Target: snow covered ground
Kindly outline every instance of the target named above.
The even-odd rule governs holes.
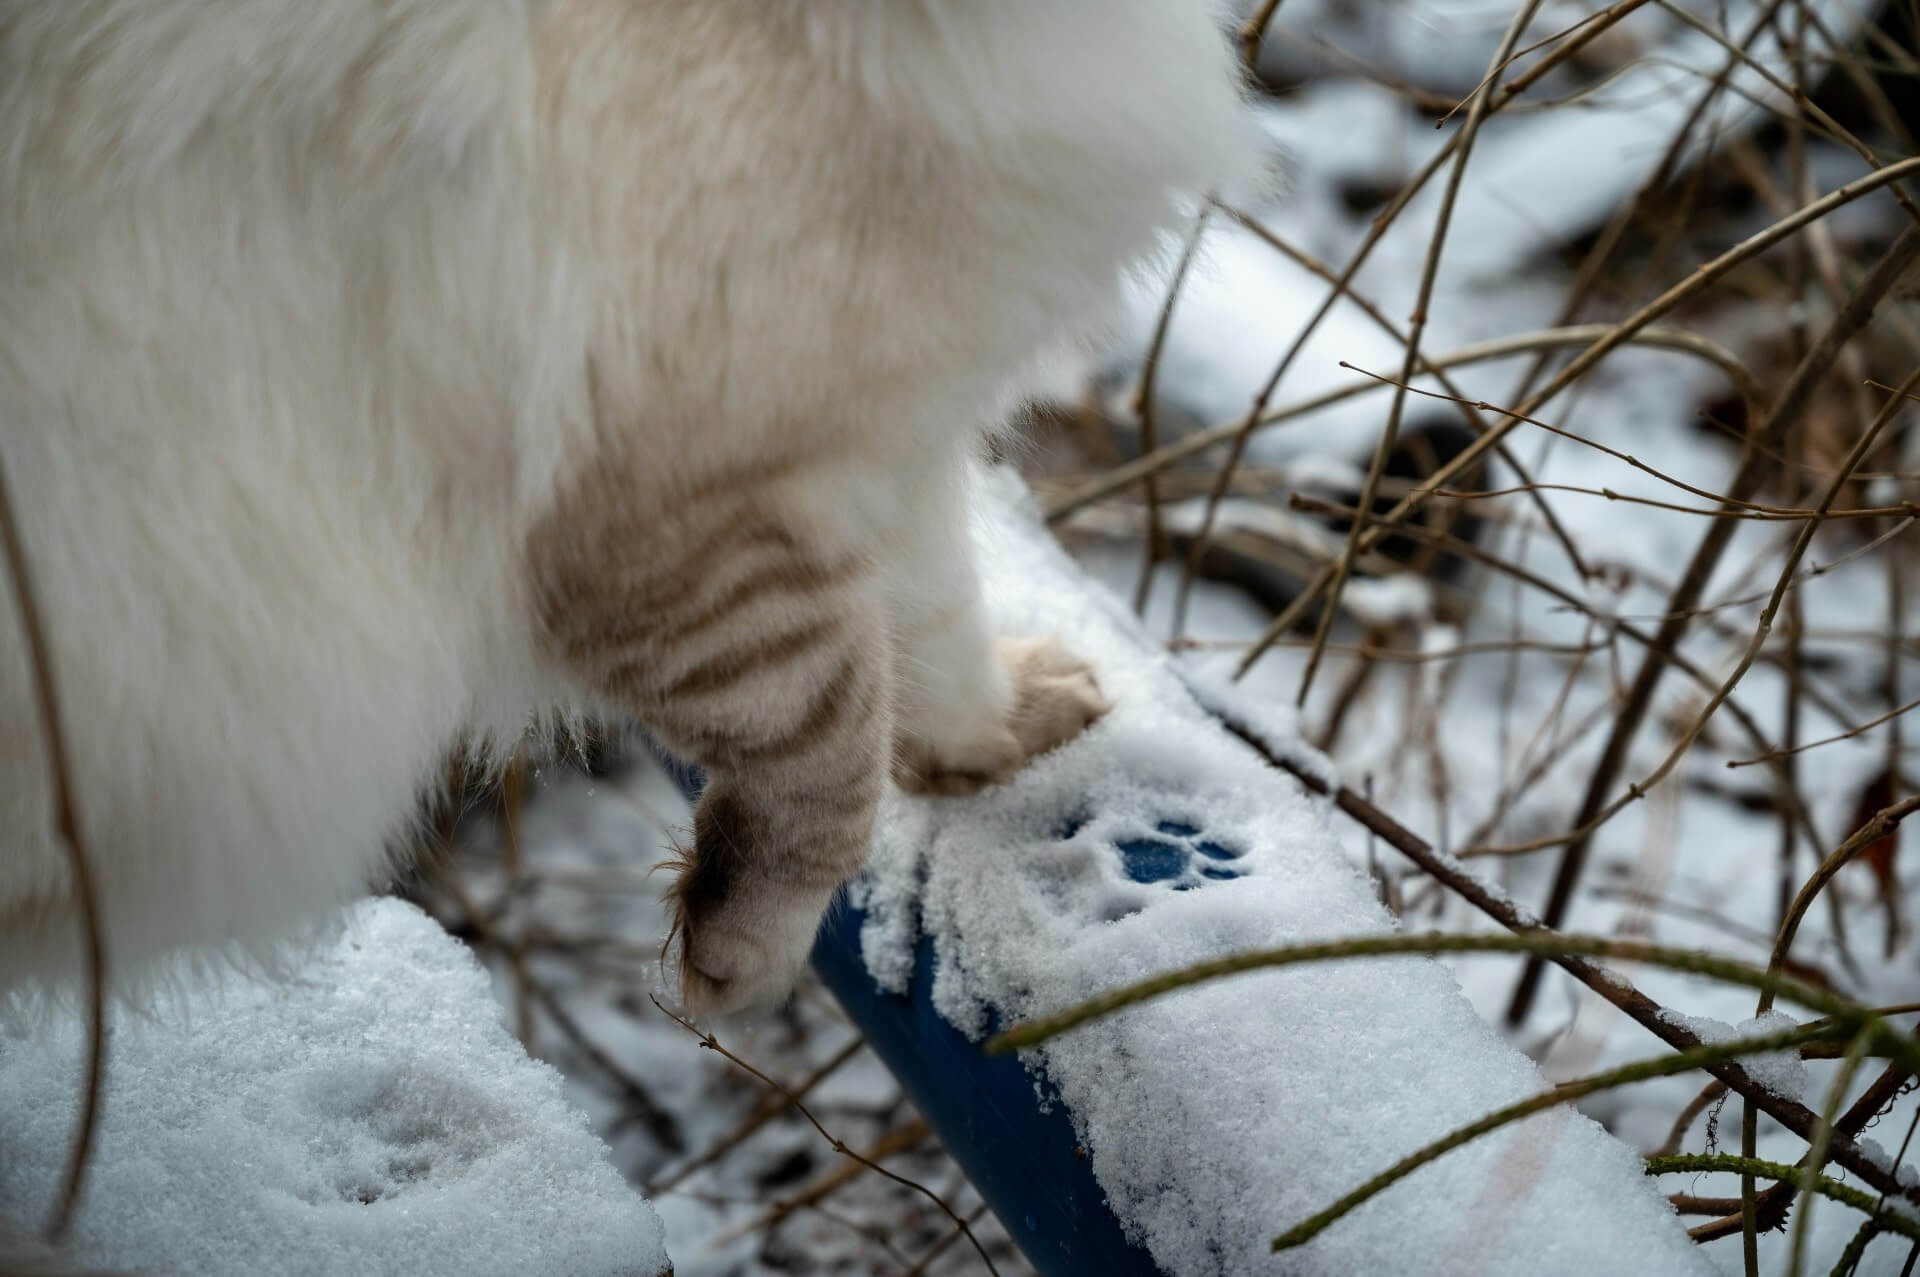
[[[464,1274],[655,1277],[669,1268],[660,1219],[616,1172],[581,1114],[565,1102],[558,1073],[526,1056],[504,1027],[478,962],[415,907],[390,899],[365,903],[289,981],[231,977],[224,986],[170,999],[146,1016],[115,1015],[111,1027],[111,1072],[88,1186],[66,1259],[133,1271],[210,1277]],[[83,1034],[73,1016],[0,1034],[0,1234],[35,1234],[63,1167],[74,1125]]]
[[[651,1257],[651,1217],[615,1184],[553,1087],[474,1006],[475,976],[396,905],[366,913],[405,959],[392,969],[344,946],[323,978],[283,999],[243,990],[173,1040],[182,1065],[121,1077],[133,1097],[110,1106],[98,1193],[116,1226],[157,1246],[230,1236],[227,1196],[268,1191],[273,1204],[235,1244],[321,1257],[382,1244],[375,1219],[412,1210],[449,1225],[433,1259],[393,1242],[393,1262],[525,1255],[526,1227],[575,1247],[589,1272],[602,1237]],[[654,1202],[680,1274],[982,1272],[981,1258],[931,1201],[874,1173],[851,1174],[817,1129],[656,1009],[663,878],[648,874],[689,818],[666,776],[634,756],[594,778],[562,765],[538,771],[515,821],[469,812],[449,873],[425,878],[414,893],[484,956],[500,1009],[610,1148],[612,1165]],[[1201,951],[1382,925],[1359,905],[1303,924],[1296,896],[1337,876],[1301,849],[1335,842],[1413,929],[1477,930],[1491,925],[1350,823],[1313,806],[1289,807],[1209,751],[1183,761],[1113,741],[1130,766],[1089,778],[1062,755],[965,819],[913,803],[896,806],[881,848],[883,869],[937,847],[927,881],[941,919],[969,937],[940,996],[957,1021],[974,1023],[983,982],[1005,995],[1013,970],[1075,910],[1117,915],[1016,1010],[1045,1008],[1089,988],[1094,964],[1136,975]],[[1542,903],[1556,854],[1492,855],[1500,846],[1566,831],[1639,653],[1578,611],[1503,576],[1473,574],[1457,589],[1473,606],[1436,611],[1443,589],[1385,587],[1373,639],[1404,655],[1359,678],[1361,627],[1343,620],[1299,723],[1350,786],[1526,903]],[[1080,1095],[1111,1151],[1180,1126],[1128,1107],[1129,1085],[1177,1092],[1183,1115],[1247,1114],[1236,1148],[1247,1178],[1152,1173],[1147,1159],[1107,1153],[1104,1182],[1160,1236],[1233,1222],[1268,1237],[1424,1137],[1538,1084],[1517,1058],[1472,1067],[1383,1039],[1383,1004],[1493,1049],[1429,966],[1409,961],[1259,978],[1260,999],[1303,1027],[1270,1043],[1268,1072],[1193,1044],[1243,1014],[1242,985],[1221,985],[1134,1042],[1125,1018],[1079,1039],[1092,1057],[1125,1049],[1139,1070]],[[1583,242],[1642,182],[1723,52],[1661,6],[1649,4],[1535,93],[1581,101],[1495,120],[1482,135],[1448,242],[1422,348],[1438,354],[1555,323]],[[1360,243],[1379,204],[1448,140],[1408,97],[1458,98],[1482,77],[1515,0],[1287,0],[1262,65],[1293,88],[1263,109],[1286,170],[1283,190],[1247,210],[1300,249],[1338,268]],[[1711,949],[1763,962],[1777,921],[1782,837],[1766,768],[1725,766],[1756,752],[1722,712],[1681,768],[1600,831],[1567,928]],[[946,1199],[1003,1273],[1025,1271],[1011,1242],[829,999],[812,985],[782,1014],[717,1028],[726,1048],[803,1096],[828,1133]],[[1207,255],[1182,296],[1158,374],[1164,428],[1236,421],[1327,290],[1312,272],[1216,217]],[[1838,566],[1798,588],[1806,626],[1797,740],[1835,736],[1917,695],[1901,636],[1920,619],[1889,606],[1888,549],[1842,563],[1862,539],[1841,527],[1816,539],[1809,561]],[[1543,494],[1598,576],[1581,580],[1525,496],[1482,502],[1487,547],[1606,617],[1656,615],[1704,526],[1697,516],[1575,491]],[[1726,374],[1692,355],[1635,349],[1618,354],[1540,415],[1709,492],[1724,486],[1738,453],[1700,414],[1729,395]],[[1809,915],[1793,953],[1802,970],[1878,1006],[1920,1000],[1912,931],[1890,936],[1873,875],[1855,866],[1830,887],[1844,907]],[[1247,879],[1177,895],[1073,862],[1127,822],[1160,824],[1173,792],[1260,844]],[[1552,1081],[1657,1053],[1647,1032],[1554,971],[1527,1022],[1506,1034]],[[41,1150],[0,1164],[0,1185],[50,1183],[72,1105],[69,1033],[36,1059],[0,1040],[0,1147]],[[1782,333],[1831,313],[1816,291],[1794,306],[1778,300],[1790,264],[1776,253],[1741,288],[1688,307],[1671,321],[1732,350],[1777,389]],[[1744,523],[1708,592],[1717,625],[1697,625],[1682,651],[1717,678],[1734,666],[1768,589],[1792,524]],[[1392,392],[1379,388],[1258,435],[1249,460],[1282,480],[1361,471]],[[1400,367],[1403,348],[1358,306],[1342,302],[1278,387],[1276,408]],[[1881,726],[1795,759],[1822,855],[1855,827],[1894,730]],[[1513,441],[1536,481],[1701,506],[1644,471],[1529,427]],[[1175,649],[1189,670],[1222,676],[1272,614],[1233,586],[1201,582]],[[1431,196],[1408,211],[1356,278],[1355,290],[1404,328],[1433,225]],[[1691,1074],[1594,1096],[1580,1109],[1640,1153],[1656,1149],[1703,1080]],[[1127,599],[1139,565],[1138,524],[1124,501],[1058,525],[1080,564]],[[1555,1155],[1494,1142],[1401,1185],[1407,1203],[1433,1203],[1450,1164],[1476,1176],[1475,1210],[1501,1204]],[[1335,1036],[1385,1074],[1424,1069],[1433,1102],[1320,1109]],[[1752,994],[1652,968],[1627,968],[1637,986],[1711,1035],[1754,1014]],[[176,1199],[143,1197],[111,1151],[139,1146],[175,1167],[258,1140],[257,1160],[218,1162]],[[1143,282],[1117,343],[1063,380],[1129,388],[1163,296]],[[1621,782],[1648,773],[1705,700],[1699,688],[1670,673]],[[1010,876],[1058,869],[1048,907],[1010,920],[969,896],[971,856]],[[1773,218],[1759,206],[1692,211],[1667,279]],[[393,1159],[377,1113],[397,1103],[444,1117],[424,1179]],[[1841,267],[1858,272],[1896,221],[1882,196],[1826,220]],[[1474,956],[1448,963],[1485,1023],[1499,1024],[1517,971],[1511,959]],[[1241,695],[1278,712],[1292,705],[1306,659],[1298,644],[1275,649],[1241,683]],[[1787,734],[1788,677],[1762,660],[1734,696],[1770,739]],[[1722,145],[1756,135],[1771,91],[1747,74],[1709,123]],[[1325,1237],[1321,1261],[1405,1267],[1362,1215]],[[1828,1201],[1812,1212],[1808,1271],[1830,1270],[1860,1217]],[[1529,359],[1508,357],[1454,373],[1466,395],[1509,404]],[[1032,828],[1077,786],[1108,821],[1039,845]],[[310,1033],[326,1026],[364,1036],[376,1062],[354,1089]],[[1620,1271],[1684,1271],[1651,1226],[1621,1228]],[[1738,1102],[1692,1121],[1681,1147],[1738,1149]],[[1814,137],[1807,163],[1819,191],[1866,171],[1853,153]],[[1902,1094],[1865,1132],[1889,1154],[1901,1146],[1920,1101]],[[1689,0],[1678,7],[1723,30],[1743,31],[1756,6],[1736,0]],[[443,993],[451,1021],[406,1022],[395,985]],[[1289,1141],[1328,1130],[1276,1118],[1307,1107],[1338,1130],[1339,1163]],[[1160,567],[1145,618],[1170,640],[1177,568]],[[1549,1133],[1601,1162],[1625,1156],[1575,1117]],[[1658,281],[1622,275],[1584,318],[1612,318]],[[1603,7],[1584,0],[1546,4],[1527,44]],[[1836,1063],[1775,1071],[1818,1109]],[[1885,1236],[1868,1245],[1859,1273],[1901,1272],[1908,1244]],[[1131,709],[1105,731],[1152,735],[1153,695],[1143,679]],[[1791,1163],[1806,1146],[1763,1118],[1758,1155]],[[1725,1198],[1736,1181],[1709,1175],[1658,1180],[1660,1190]],[[1891,898],[1920,917],[1920,875],[1894,858]],[[324,1133],[310,1165],[271,1133],[298,1123]],[[1812,5],[1828,29],[1856,30],[1863,5]],[[446,1090],[395,1084],[416,1049]],[[1722,1272],[1742,1269],[1737,1236],[1699,1251]],[[190,1138],[142,1115],[191,1111],[208,1123]],[[1785,1271],[1787,1233],[1761,1237],[1762,1272]],[[563,1228],[540,1213],[562,1187],[583,1205]],[[1456,416],[1450,405],[1413,400],[1412,425]],[[1603,1229],[1569,1214],[1515,1226]],[[1791,859],[1794,886],[1815,861],[1803,839]],[[231,1061],[270,1064],[242,1088]],[[1898,494],[1891,479],[1864,486],[1873,502]],[[1043,500],[1072,485],[1043,473]],[[1455,1215],[1417,1237],[1454,1236]],[[359,1100],[321,1113],[316,1095]]]

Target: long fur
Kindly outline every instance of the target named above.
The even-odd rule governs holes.
[[[963,508],[947,453],[998,418],[1037,351],[1092,324],[1111,303],[1118,270],[1177,219],[1172,195],[1245,179],[1258,160],[1220,15],[1192,0],[0,0],[0,440],[45,610],[116,970],[180,945],[234,942],[264,949],[367,888],[448,744],[462,733],[511,743],[535,714],[606,702],[608,693],[548,641],[527,554],[535,530],[603,516],[570,507],[588,477],[638,511],[688,498],[702,476],[797,445],[832,459],[792,501],[832,544],[936,543],[892,584],[900,613],[926,621],[927,651],[904,661],[894,700],[922,719],[977,714],[981,675],[943,681],[942,633],[980,650],[969,620],[939,621],[975,591],[953,520],[921,536],[922,507]],[[0,987],[67,977],[77,954],[66,872],[54,845],[18,618],[0,609]],[[645,561],[666,545],[633,516],[611,554]]]

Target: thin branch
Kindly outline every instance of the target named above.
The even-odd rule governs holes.
[[[1046,507],[1045,520],[1052,525],[1096,502],[1144,482],[1146,478],[1215,447],[1232,444],[1245,423],[1235,422],[1217,425],[1187,434],[1136,460],[1112,468],[1078,488],[1054,498]],[[1596,324],[1543,330],[1494,339],[1462,347],[1446,355],[1424,359],[1423,372],[1430,374],[1538,350],[1554,350],[1572,346],[1588,347],[1616,332],[1617,326]],[[1649,327],[1626,337],[1622,344],[1670,350],[1702,358],[1729,372],[1740,366],[1738,360],[1712,343],[1676,329]],[[1267,412],[1254,421],[1254,429],[1263,429],[1291,422],[1347,400],[1385,389],[1385,384],[1366,378]]]
[[[1262,7],[1243,24],[1238,34],[1244,66],[1250,74],[1256,69],[1259,55],[1268,28],[1277,14],[1284,0],[1263,0]]]
[[[1401,376],[1373,454],[1357,505],[1363,511],[1372,511],[1378,496],[1380,483],[1400,434],[1407,400],[1406,385],[1416,374],[1432,299],[1455,208],[1477,138],[1491,106],[1493,81],[1507,64],[1522,35],[1545,0],[1526,0],[1514,15],[1493,58],[1493,65],[1481,87],[1474,95],[1472,108],[1458,141],[1449,178],[1441,198],[1425,257],[1406,342]],[[1359,545],[1366,524],[1355,520],[1344,549],[1331,566],[1331,580],[1325,588],[1328,603],[1321,610],[1296,694],[1296,704],[1304,707],[1321,661],[1343,590],[1353,565],[1366,547]]]
[[[104,934],[88,848],[78,813],[67,741],[61,719],[51,650],[3,462],[0,458],[0,539],[27,649],[38,727],[46,753],[56,835],[66,856],[81,933],[87,994],[87,1040],[83,1088],[76,1127],[62,1179],[42,1234],[48,1244],[57,1244],[67,1233],[83,1190],[97,1129],[104,1078],[106,1047],[105,1009],[106,959]]]
[[[673,1190],[694,1174],[724,1157],[771,1121],[792,1108],[787,1094],[777,1091],[764,1097],[740,1124],[708,1150],[662,1180],[646,1183],[644,1190],[649,1197]],[[856,1036],[789,1090],[792,1096],[805,1096],[847,1062],[867,1044],[864,1037]]]
[[[1197,216],[1170,283],[1147,352],[1133,406],[1139,426],[1141,453],[1151,453],[1158,449],[1157,408],[1157,377],[1176,307],[1205,235],[1214,205],[1206,203]],[[1157,482],[1149,475],[1144,484],[1147,506],[1147,531],[1134,598],[1135,613],[1145,615],[1154,569],[1164,554],[1166,544],[1161,512],[1161,498]]]
[[[1238,424],[1224,428],[1223,438],[1230,442],[1229,456],[1219,470],[1202,519],[1193,555],[1189,556],[1182,580],[1182,594],[1176,598],[1174,637],[1180,637],[1186,585],[1196,575],[1220,505],[1253,432],[1261,425],[1269,403],[1293,363],[1343,295],[1394,222],[1452,156],[1466,135],[1455,132],[1377,217],[1340,276],[1258,391],[1247,415]],[[1621,0],[1527,71],[1506,83],[1485,113],[1494,114],[1627,15],[1651,0]]]
[[[1789,757],[1811,750],[1854,738],[1872,729],[1899,717],[1920,706],[1920,699],[1916,699],[1848,730],[1825,738],[1774,751],[1770,754],[1728,761],[1724,765],[1730,769],[1750,766],[1775,759]]]
[[[1782,970],[1802,919],[1822,890],[1845,865],[1899,824],[1908,815],[1920,808],[1920,795],[1915,795],[1878,812],[1825,859],[1797,894],[1782,923],[1769,962],[1769,971]],[[1757,1012],[1764,1013],[1771,1005],[1771,995],[1763,994]]]
[[[1736,266],[1778,244],[1820,218],[1892,182],[1920,172],[1920,157],[1914,157],[1855,180],[1770,226],[1707,263],[1612,328],[1516,410],[1518,414],[1531,415],[1594,368],[1605,357],[1670,310],[1724,276]],[[1422,485],[1377,519],[1356,550],[1366,551],[1404,522],[1436,491],[1476,464],[1518,421],[1518,416],[1472,442],[1423,481]],[[1835,323],[1849,336],[1863,324],[1880,297],[1890,290],[1896,278],[1920,251],[1913,233],[1920,228],[1911,228],[1894,243]],[[1293,626],[1318,599],[1332,578],[1331,568],[1324,568],[1289,607],[1272,622],[1238,668],[1236,676],[1243,676],[1273,641]],[[1786,396],[1775,410],[1776,419],[1793,420],[1812,389],[1811,383],[1800,389],[1797,378],[1787,395],[1803,399],[1793,404]],[[1734,493],[1743,499],[1751,491]]]
[[[997,1276],[999,1271],[985,1249],[966,1222],[945,1200],[924,1185],[899,1175],[862,1156],[828,1131],[799,1097],[778,1082],[723,1046],[715,1035],[705,1032],[661,1003],[657,997],[649,995],[655,1006],[665,1015],[693,1035],[704,1049],[712,1050],[774,1091],[782,1095],[835,1151],[865,1165],[868,1169],[929,1199],[952,1221],[971,1243],[989,1272]]]
[[[1652,703],[1654,691],[1685,628],[1683,618],[1664,622],[1643,661],[1589,783],[1574,825],[1576,832],[1562,856],[1542,919],[1550,926],[1558,925],[1565,915],[1584,867],[1591,837],[1640,726]],[[1762,442],[1776,447],[1804,410],[1821,378],[1833,364],[1841,348],[1861,330],[1879,304],[1920,255],[1920,226],[1906,226],[1799,365],[1768,420],[1754,434]],[[1728,520],[1710,523],[1667,607],[1669,613],[1684,614],[1697,604],[1736,527]],[[1525,965],[1507,1010],[1506,1023],[1518,1026],[1529,1014],[1543,967],[1532,959]],[[1763,480],[1763,462],[1749,452],[1730,484],[1729,495],[1739,501],[1751,496]],[[1797,547],[1801,551],[1815,524],[1810,523]],[[1750,662],[1750,656],[1727,687],[1731,688]],[[1770,610],[1762,624],[1762,640],[1771,618]],[[1693,278],[1709,271],[1704,266]]]

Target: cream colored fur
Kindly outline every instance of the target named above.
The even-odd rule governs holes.
[[[534,527],[571,518],[566,495],[582,475],[605,474],[637,504],[670,498],[702,475],[795,443],[823,457],[797,501],[825,541],[868,547],[888,585],[899,734],[956,768],[1005,752],[1013,686],[985,631],[964,537],[965,449],[1003,413],[1036,351],[1099,320],[1120,271],[1178,219],[1171,195],[1244,179],[1258,164],[1221,18],[1202,0],[0,0],[0,444],[44,606],[112,953],[120,971],[181,944],[269,946],[377,882],[443,749],[463,729],[511,743],[537,711],[594,704],[602,692],[542,644],[525,561]],[[0,618],[0,987],[70,974],[77,949],[20,630],[8,590]],[[824,896],[733,925],[778,936],[775,954],[735,954],[723,1005],[775,995],[802,955]]]

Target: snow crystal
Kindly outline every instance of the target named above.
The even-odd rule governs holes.
[[[1230,736],[1198,706],[1116,597],[1089,587],[1020,506],[1017,480],[995,477],[976,527],[991,610],[1007,633],[1055,633],[1095,662],[1113,711],[1078,741],[1034,763],[1008,784],[969,800],[896,801],[861,897],[876,919],[864,939],[874,968],[901,982],[917,927],[932,937],[938,961],[932,999],[949,1021],[977,1035],[996,1022],[1054,1011],[1121,983],[1222,954],[1310,939],[1385,933],[1393,924],[1336,846],[1328,810]],[[1477,1018],[1445,969],[1421,958],[1343,962],[1244,975],[1187,990],[1079,1029],[1031,1053],[1069,1108],[1118,1217],[1170,1274],[1273,1271],[1269,1239],[1420,1145],[1544,1086],[1536,1068]],[[1578,1112],[1553,1111],[1448,1155],[1356,1210],[1281,1265],[1289,1273],[1710,1272],[1631,1152]]]
[[[559,1075],[527,1057],[502,1025],[484,973],[466,950],[412,905],[380,899],[352,909],[337,940],[284,983],[236,980],[183,997],[150,1016],[116,1015],[111,1026],[108,1085],[90,1179],[74,1228],[73,1261],[218,1277],[223,1274],[657,1274],[669,1268],[659,1220],[607,1162],[605,1147],[562,1097]],[[63,1165],[73,1127],[82,1031],[65,1019],[28,1037],[0,1038],[0,1234],[36,1230]]]

